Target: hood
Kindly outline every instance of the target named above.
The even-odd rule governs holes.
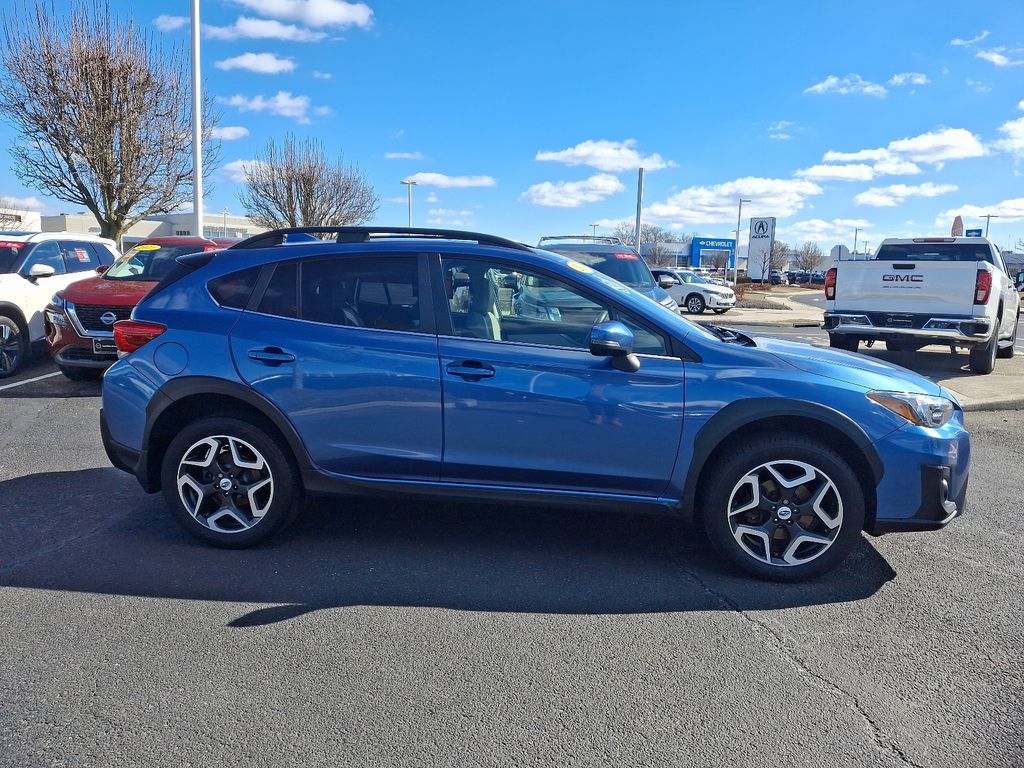
[[[770,353],[803,371],[870,390],[897,391],[951,397],[939,385],[910,370],[860,354],[767,337],[755,337],[757,347]]]
[[[151,281],[119,280],[107,279],[101,276],[74,282],[60,291],[65,300],[77,304],[94,305],[135,306],[158,283]]]
[[[654,285],[648,290],[639,292],[651,299],[660,304],[672,296],[664,289],[660,288],[660,286]]]

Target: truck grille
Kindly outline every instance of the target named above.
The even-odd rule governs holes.
[[[124,320],[129,318],[134,307],[116,306],[90,305],[75,304],[75,312],[83,329],[87,331],[101,331],[112,332],[112,324],[105,324],[100,317],[109,312],[116,316],[116,320]]]

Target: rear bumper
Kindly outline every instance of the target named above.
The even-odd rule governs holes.
[[[992,338],[992,320],[986,317],[948,316],[944,317],[896,313],[889,313],[883,317],[881,313],[868,313],[825,311],[823,327],[829,334],[868,340],[907,340],[946,345],[951,344],[971,346],[985,344]]]

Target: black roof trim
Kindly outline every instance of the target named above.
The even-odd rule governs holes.
[[[367,243],[373,240],[392,238],[418,238],[477,242],[481,245],[502,247],[523,251],[532,251],[527,245],[500,237],[467,231],[443,229],[394,227],[331,226],[309,226],[301,227],[282,228],[259,234],[229,246],[229,249],[251,249],[277,246],[283,244],[287,235],[294,234],[334,234],[336,243]]]

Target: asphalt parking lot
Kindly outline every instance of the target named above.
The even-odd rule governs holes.
[[[729,572],[676,520],[607,513],[363,501],[315,503],[271,547],[235,552],[209,549],[178,532],[158,497],[144,495],[132,478],[109,467],[98,436],[99,383],[68,383],[42,360],[0,387],[0,729],[0,766],[414,765],[608,765],[1011,766],[1024,764],[1024,611],[1021,606],[1024,559],[1020,469],[1024,462],[1024,412],[968,413],[975,444],[968,514],[940,533],[865,538],[844,566],[820,581],[799,585],[765,584]]]

